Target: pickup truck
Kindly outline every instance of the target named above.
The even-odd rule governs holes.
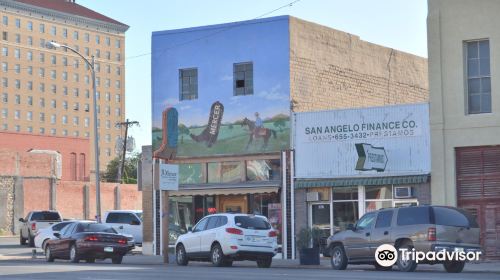
[[[38,231],[48,227],[55,223],[61,222],[62,218],[59,212],[55,211],[32,211],[24,218],[20,218],[19,220],[22,224],[20,228],[20,244],[25,245],[27,240],[30,247],[35,247],[34,239]]]
[[[118,233],[132,235],[134,239],[136,244],[142,245],[143,237],[143,231],[142,210],[114,210],[105,212],[104,216],[103,223],[114,228]]]

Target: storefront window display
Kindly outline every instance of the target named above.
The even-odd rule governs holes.
[[[243,162],[212,162],[208,164],[208,183],[236,183],[242,181],[243,167]]]
[[[271,160],[251,160],[246,162],[246,175],[247,181],[261,181],[280,180],[280,159],[273,159]]]
[[[251,207],[251,213],[261,215],[268,217],[269,217],[269,204],[278,203],[279,203],[279,198],[277,194],[278,193],[271,193],[267,194],[252,194],[250,195]]]
[[[180,184],[194,184],[205,183],[205,179],[203,175],[202,169],[203,165],[199,163],[193,163],[189,164],[180,164],[179,167],[179,172],[180,176],[179,181]]]

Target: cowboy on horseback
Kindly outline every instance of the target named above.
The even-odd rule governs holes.
[[[261,118],[259,117],[259,113],[257,112],[255,112],[255,118],[256,116],[255,125],[255,132],[254,130],[255,135],[261,135],[261,133],[263,126],[263,122]]]

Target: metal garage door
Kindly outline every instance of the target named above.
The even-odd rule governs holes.
[[[481,241],[485,254],[488,259],[500,259],[500,146],[482,146],[480,147],[472,147],[456,148],[457,200],[458,206],[469,211],[476,217],[481,228]]]

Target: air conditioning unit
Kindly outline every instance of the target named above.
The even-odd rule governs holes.
[[[412,187],[408,186],[403,186],[405,187],[395,187],[394,190],[394,197],[397,198],[409,198],[413,197],[412,191]]]
[[[319,201],[320,199],[320,193],[318,192],[308,192],[306,195],[306,201],[309,202]]]

